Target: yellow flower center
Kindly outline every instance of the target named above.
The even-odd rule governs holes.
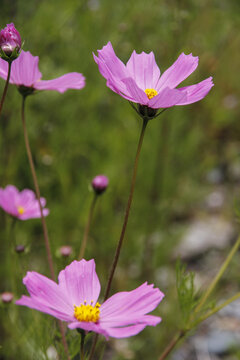
[[[25,210],[22,206],[18,206],[17,209],[17,210],[19,214],[20,215],[24,214]]]
[[[79,306],[74,305],[74,316],[78,321],[89,322],[94,322],[94,323],[98,322],[98,321],[100,317],[100,311],[99,309],[101,305],[97,302],[95,306],[89,305],[86,304],[86,301],[84,301],[84,304],[82,304]],[[93,304],[93,301],[91,301],[91,304]]]
[[[155,89],[151,88],[149,88],[145,90],[145,92],[148,98],[150,99],[156,96],[158,93]]]

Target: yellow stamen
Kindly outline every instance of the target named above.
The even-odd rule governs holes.
[[[149,99],[150,99],[156,96],[158,93],[156,90],[152,88],[149,88],[145,90],[145,92]]]
[[[74,305],[74,316],[78,321],[89,322],[94,322],[94,323],[98,322],[98,321],[100,317],[100,311],[99,309],[101,305],[97,302],[95,306],[94,307],[91,305],[86,305],[86,301],[84,301],[84,304],[82,304],[79,306]],[[93,301],[91,301],[91,304],[93,304]]]
[[[19,214],[19,215],[23,215],[25,211],[25,209],[21,206],[19,206],[18,205],[17,210]]]

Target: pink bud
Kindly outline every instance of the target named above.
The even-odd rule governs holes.
[[[65,246],[60,247],[60,253],[63,257],[67,257],[71,255],[72,253],[72,247],[70,246],[65,245]]]
[[[104,175],[97,175],[92,181],[92,186],[96,194],[100,194],[104,192],[105,191],[107,187],[109,182],[108,178]]]
[[[15,248],[16,253],[23,253],[25,250],[25,246],[23,245],[17,245]]]
[[[21,48],[21,38],[19,33],[16,29],[13,23],[9,24],[5,27],[5,28],[0,31],[0,47],[5,54],[7,56],[10,58],[15,49],[16,56],[15,58],[16,58]]]
[[[0,295],[0,296],[3,303],[11,303],[13,299],[13,294],[10,292],[5,292]]]

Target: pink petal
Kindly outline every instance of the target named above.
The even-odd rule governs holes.
[[[168,87],[172,90],[174,88],[184,80],[197,68],[198,64],[198,57],[193,57],[192,54],[186,55],[183,52],[174,63],[174,64],[165,71],[160,78],[160,79],[156,87],[156,89],[159,93],[159,90]]]
[[[186,93],[187,97],[186,99],[183,99],[176,104],[177,105],[185,105],[193,103],[198,101],[202,99],[207,95],[210,90],[214,85],[211,77],[208,78],[194,85],[188,86],[181,88],[177,89]]]
[[[80,261],[73,261],[72,263],[59,273],[59,285],[63,292],[67,293],[72,304],[78,306],[85,301],[89,304],[93,301],[93,307],[95,304],[99,296],[100,290],[100,285],[98,277],[95,270],[95,264],[94,260],[87,261],[83,259]]]
[[[181,101],[182,101],[186,100],[187,96],[185,92],[182,92],[177,89],[171,89],[167,87],[162,90],[156,96],[149,100],[148,106],[151,108],[159,109],[160,108],[167,108],[175,105]]]
[[[102,75],[107,81],[107,86],[112,90],[117,93],[121,95],[125,95],[126,97],[130,96],[127,90],[125,85],[122,81],[123,78],[129,77],[129,75],[125,65],[122,62],[116,55],[114,51],[110,42],[102,48],[102,50],[98,50],[98,58],[93,52],[93,57],[99,68],[99,70]]]
[[[122,79],[122,81],[126,86],[128,94],[130,95],[129,98],[130,101],[144,105],[147,105],[149,101],[149,100],[145,92],[137,86],[136,82],[131,78],[124,78],[126,79]]]
[[[39,80],[42,76],[41,72],[39,70],[38,66],[39,58],[38,56],[34,56],[28,51],[26,52],[22,50],[20,55],[17,59],[13,61],[12,66],[10,80],[10,82],[15,84],[18,85],[23,85],[27,87],[32,87],[35,82]]]
[[[100,334],[104,335],[107,339],[109,338],[108,334],[106,330],[102,329],[99,323],[87,322],[82,322],[76,321],[78,322],[72,322],[67,326],[71,329],[74,329],[79,328],[83,329],[87,331],[93,331]]]
[[[79,73],[75,72],[71,73],[69,73],[62,76],[58,78],[50,80],[41,80],[34,83],[34,88],[40,90],[55,90],[61,93],[62,93],[69,89],[82,89],[85,85],[85,79],[83,75]]]
[[[14,186],[12,185],[8,185],[5,189],[1,189],[0,187],[0,208],[1,206],[3,210],[12,215],[18,217],[19,215],[18,211],[17,210],[16,203],[19,193],[18,189]]]
[[[74,317],[67,314],[56,309],[51,308],[51,307],[44,304],[39,300],[37,298],[33,298],[35,299],[26,296],[22,296],[22,297],[14,303],[17,305],[26,306],[28,307],[39,311],[53,316],[63,321],[68,321],[66,322],[73,321]]]
[[[5,80],[7,79],[8,69],[8,65],[7,61],[4,60],[0,58],[0,77],[4,79]],[[11,83],[11,79],[10,77],[10,81]]]
[[[160,303],[164,296],[164,295],[158,288],[154,289],[152,285],[147,285],[147,283],[141,284],[141,286],[134,290],[129,292],[120,292],[112,296],[103,303],[101,307],[101,321],[110,321],[116,318],[122,318],[122,320],[126,319],[130,316],[132,317],[136,315],[144,315],[149,312],[155,309],[158,304]]]
[[[34,272],[27,272],[27,275],[24,277],[23,282],[27,289],[31,297],[35,302],[35,300],[39,303],[46,308],[48,308],[59,311],[62,313],[73,317],[74,310],[74,306],[70,301],[68,294],[63,292],[59,285],[50,279],[38,273]]]
[[[155,61],[155,58],[153,52],[148,54],[144,52],[138,54],[134,50],[126,66],[130,77],[133,78],[140,89],[144,90],[148,88],[153,88],[155,89],[159,79],[160,75],[160,71]]]
[[[116,338],[123,338],[133,336],[137,334],[143,330],[146,326],[145,324],[139,324],[135,325],[126,327],[118,328],[111,328],[107,329],[109,336]]]

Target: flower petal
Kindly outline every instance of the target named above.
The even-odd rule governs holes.
[[[158,82],[160,75],[160,71],[156,63],[155,58],[153,52],[148,54],[144,52],[138,54],[134,50],[126,66],[130,77],[133,78],[140,89],[144,90],[148,88],[155,88]]]
[[[111,328],[107,329],[109,336],[116,338],[123,338],[133,336],[137,334],[143,330],[146,326],[145,324],[139,324],[131,326],[118,328]]]
[[[69,89],[82,89],[85,85],[85,79],[83,75],[79,73],[75,72],[73,72],[64,75],[55,79],[49,80],[41,80],[34,83],[34,88],[38,90],[54,90],[59,92],[62,93]]]
[[[38,66],[39,58],[38,56],[34,56],[28,51],[26,52],[22,50],[20,55],[17,59],[13,61],[11,71],[10,82],[15,84],[18,85],[23,85],[27,87],[32,87],[35,82],[39,80],[42,76],[41,72],[39,70]]]
[[[146,282],[136,289],[132,291],[128,292],[120,292],[112,296],[103,303],[101,307],[101,322],[108,321],[112,321],[113,319],[120,318],[123,320],[125,319],[129,319],[131,324],[131,317],[143,315],[154,310],[161,301],[165,295],[157,288],[153,289],[153,285],[148,285]]]
[[[3,210],[12,215],[18,217],[19,215],[18,210],[17,212],[16,202],[18,198],[19,194],[19,193],[18,189],[14,186],[12,185],[8,185],[5,189],[1,188],[0,189],[0,208],[1,206]]]
[[[193,103],[198,101],[204,98],[210,90],[214,85],[211,77],[208,78],[196,84],[190,86],[182,87],[184,88],[179,88],[177,89],[186,93],[187,97],[186,99],[183,99],[176,104],[177,105],[185,105]]]
[[[124,94],[128,98],[129,94],[125,85],[122,81],[123,78],[129,77],[129,75],[125,65],[123,63],[116,55],[113,49],[111,42],[109,42],[100,50],[98,50],[98,58],[93,52],[93,57],[99,68],[99,70],[102,75],[107,81],[107,86],[113,91],[121,95]]]
[[[95,270],[95,264],[94,260],[87,261],[83,259],[80,261],[73,261],[72,263],[59,273],[59,285],[62,291],[67,294],[72,304],[78,306],[86,300],[87,304],[90,304],[92,300],[94,306],[99,296],[100,290],[100,285],[98,277]]]
[[[109,336],[106,330],[102,328],[101,327],[99,323],[87,322],[82,322],[76,321],[78,322],[72,322],[67,326],[71,329],[81,328],[82,329],[88,331],[93,331],[100,334],[104,335],[108,340]]]
[[[68,315],[72,315],[74,311],[73,306],[69,300],[68,294],[63,292],[59,285],[52,280],[36,272],[27,272],[27,275],[24,277],[23,282],[27,289],[32,299],[36,300],[35,299],[43,305],[54,310],[57,310]]]
[[[165,71],[160,78],[156,88],[157,91],[166,87],[168,87],[172,90],[174,88],[184,80],[197,68],[198,64],[198,57],[195,57],[191,55],[193,54],[185,55],[183,52],[174,63],[174,64]]]
[[[149,101],[149,100],[146,94],[143,90],[138,87],[134,79],[130,78],[121,79],[123,80],[121,81],[126,85],[127,91],[130,96],[129,100],[133,102],[138,103],[142,105],[147,105]]]
[[[16,305],[20,305],[25,306],[53,316],[61,320],[69,322],[69,321],[73,321],[74,317],[58,310],[52,308],[44,304],[39,300],[37,298],[33,298],[26,296],[22,296],[20,299],[15,302]]]
[[[180,89],[171,89],[167,87],[166,87],[155,96],[151,99],[149,101],[148,106],[151,108],[159,109],[160,108],[167,108],[175,105],[181,101],[182,101],[186,100],[187,96],[185,92],[184,91],[182,92],[178,90]]]

